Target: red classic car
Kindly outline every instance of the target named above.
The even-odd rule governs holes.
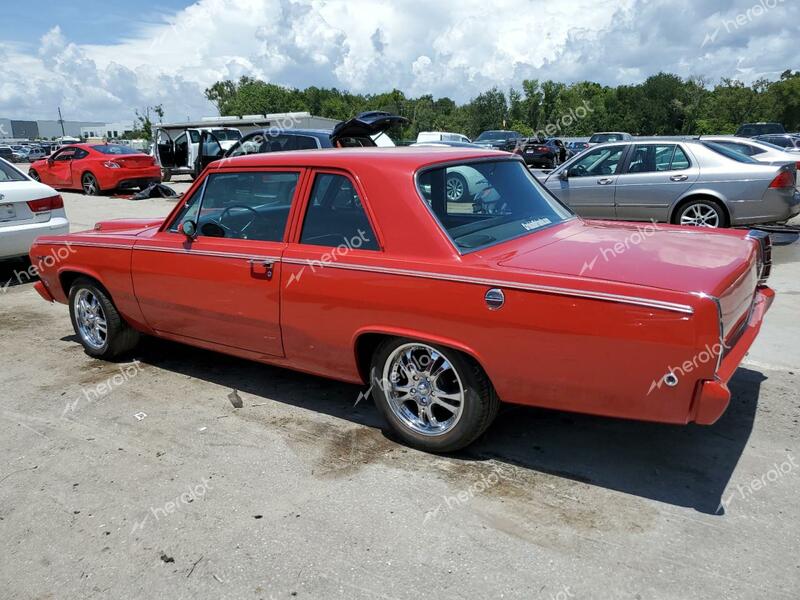
[[[102,221],[92,231],[39,238],[30,252],[34,261],[68,243],[72,251],[56,264],[44,268],[36,288],[45,299],[69,304],[73,325],[88,355],[106,359],[131,350],[143,333],[353,383],[369,384],[372,397],[397,435],[408,444],[431,451],[452,451],[471,443],[488,427],[502,402],[669,423],[714,423],[729,405],[728,382],[757,333],[774,294],[765,284],[771,265],[769,238],[756,232],[703,230],[678,226],[590,221],[578,218],[535,180],[519,157],[490,150],[422,148],[361,148],[261,154],[221,160],[208,167],[166,219]],[[472,182],[473,202],[449,202],[447,183],[453,172]]]
[[[144,188],[150,184],[161,182],[161,170],[153,157],[124,145],[114,144],[73,144],[60,149],[47,158],[33,162],[28,172],[31,178],[59,189],[79,189],[88,195],[96,195],[104,191],[119,189]]]

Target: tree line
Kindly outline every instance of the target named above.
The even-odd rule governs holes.
[[[514,129],[528,136],[538,133],[556,137],[587,136],[596,131],[623,131],[638,135],[687,135],[732,133],[744,122],[774,121],[782,123],[788,131],[800,131],[800,71],[787,70],[776,80],[760,79],[748,86],[736,79],[724,78],[714,86],[704,77],[682,78],[674,74],[658,73],[635,85],[606,86],[587,81],[569,84],[553,81],[523,80],[521,86],[502,90],[496,87],[479,94],[462,105],[447,97],[435,98],[431,95],[408,97],[400,90],[374,94],[356,94],[334,88],[309,87],[297,89],[246,77],[237,81],[221,80],[205,90],[205,95],[217,108],[221,117],[299,111],[307,111],[314,115],[344,120],[366,110],[383,110],[409,118],[409,124],[392,135],[401,139],[415,139],[419,131],[449,131],[463,133],[473,138],[486,129]]]

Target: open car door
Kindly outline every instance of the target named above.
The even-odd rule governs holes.
[[[368,111],[360,114],[354,118],[340,123],[335,126],[330,138],[334,147],[368,146],[376,146],[373,138],[381,134],[394,125],[406,124],[410,121],[404,117],[381,111]]]
[[[194,163],[194,178],[198,177],[208,164],[224,157],[225,151],[216,135],[209,131],[200,131],[200,139],[198,147],[197,156]]]
[[[166,182],[171,180],[171,173],[170,169],[175,167],[175,145],[173,139],[166,130],[157,127],[154,138],[155,141],[153,151],[156,164],[160,166],[162,171],[162,181]]]

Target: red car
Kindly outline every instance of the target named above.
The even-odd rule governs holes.
[[[33,162],[28,172],[31,178],[56,188],[69,189],[82,189],[85,194],[94,195],[107,191],[119,189],[144,188],[151,184],[161,182],[161,169],[155,162],[153,157],[126,146],[114,144],[75,144],[61,148],[47,158]]]
[[[69,304],[73,325],[88,355],[108,359],[132,349],[142,333],[353,383],[365,383],[392,428],[405,442],[429,451],[452,451],[471,443],[488,427],[502,402],[669,423],[715,423],[731,399],[727,384],[757,334],[775,293],[765,283],[771,264],[768,238],[756,233],[593,221],[578,218],[535,180],[519,157],[490,150],[423,148],[369,148],[257,154],[219,161],[208,167],[166,219],[102,221],[92,231],[39,238],[30,252],[34,261],[68,243],[73,251],[61,262],[43,270],[36,288],[44,299]],[[482,184],[483,210],[447,200],[447,176],[454,171]]]

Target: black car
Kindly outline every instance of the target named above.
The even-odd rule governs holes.
[[[0,146],[0,158],[2,158],[9,162],[14,162],[13,149],[9,146]]]
[[[786,132],[784,126],[779,123],[770,123],[762,122],[760,123],[747,123],[740,126],[735,132],[735,136],[742,137],[753,137],[753,138],[764,135],[777,134],[785,134]]]
[[[519,132],[504,130],[489,130],[481,133],[472,143],[479,146],[501,150],[510,152],[514,152],[517,147],[519,142],[525,138]]]
[[[800,151],[800,136],[789,134],[771,134],[767,135],[760,135],[755,137],[754,139],[772,144],[778,146],[787,151]]]
[[[544,140],[540,140],[536,138],[529,138],[521,142],[514,151],[514,153],[521,155],[527,165],[545,168],[553,168],[562,162],[566,159],[566,149],[561,141],[554,138]]]

